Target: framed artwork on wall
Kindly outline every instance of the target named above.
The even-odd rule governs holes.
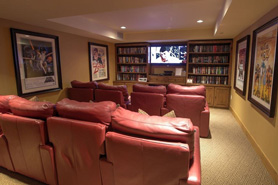
[[[272,20],[260,27],[253,31],[252,51],[251,66],[250,74],[248,99],[251,103],[257,107],[263,112],[270,117],[274,117],[276,101],[277,89],[277,77],[278,64],[277,57],[278,51],[277,47],[278,37],[278,16]]]
[[[249,53],[249,49],[250,35],[248,35],[244,37],[237,41],[236,48],[236,61],[235,65],[234,84],[234,88],[238,94],[239,94],[243,97],[245,97],[246,91],[247,74],[248,68]]]
[[[27,96],[47,92],[61,90],[62,88],[61,70],[60,63],[59,50],[59,46],[58,37],[56,36],[28,31],[11,28],[11,35],[15,68],[18,96]]]
[[[109,80],[109,70],[108,51],[108,46],[89,42],[89,56],[90,80],[93,81],[105,80]]]

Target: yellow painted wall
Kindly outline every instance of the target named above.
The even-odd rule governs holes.
[[[232,87],[231,92],[231,99],[230,106],[242,123],[263,154],[274,169],[277,177],[278,167],[278,105],[278,101],[276,102],[276,106],[275,117],[271,119],[266,116],[259,110],[252,105],[248,100],[247,95],[246,95],[245,99],[241,98],[235,91]],[[254,30],[276,17],[278,16],[278,6],[256,22],[251,25],[251,26],[234,38],[233,51],[233,58],[232,75],[232,85],[233,87],[234,81],[234,74],[236,54],[236,41],[249,34],[251,36],[249,56],[250,56],[249,61],[247,84],[247,93],[248,95],[249,80],[251,60],[252,36]]]
[[[92,39],[75,35],[43,28],[38,27],[2,19],[0,19],[0,86],[0,94],[3,95],[13,94],[17,95],[16,79],[15,75],[13,55],[11,39],[10,32],[10,27],[14,28],[26,30],[36,32],[48,34],[55,35],[59,37],[60,58],[61,70],[62,78],[63,90],[49,93],[45,93],[37,95],[40,100],[50,101],[54,103],[66,97],[67,93],[66,88],[70,86],[70,82],[73,80],[77,80],[87,82],[90,80],[89,65],[88,42],[91,42],[108,45],[109,61],[110,81],[102,81],[105,83],[112,84],[115,79],[115,49],[114,44]]]

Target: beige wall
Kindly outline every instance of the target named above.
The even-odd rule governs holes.
[[[261,111],[257,109],[248,101],[247,96],[243,99],[237,94],[232,87],[231,93],[231,98],[230,107],[234,112],[256,144],[261,151],[264,156],[268,161],[274,170],[271,175],[275,174],[277,179],[278,165],[278,106],[277,108],[278,100],[276,106],[275,117],[272,119],[267,118]],[[234,75],[235,64],[236,46],[236,41],[249,34],[251,36],[250,47],[250,57],[249,62],[248,77],[247,81],[249,83],[249,78],[251,59],[252,35],[253,31],[259,27],[272,19],[278,15],[278,7],[275,8],[259,20],[253,24],[247,29],[234,38],[234,45],[232,73]],[[232,86],[234,82],[234,76],[232,76]],[[249,84],[247,83],[247,95],[248,93],[248,88]]]
[[[115,49],[114,44],[96,40],[71,34],[66,33],[33,26],[11,21],[0,19],[0,63],[0,94],[3,95],[13,94],[17,94],[16,81],[14,67],[13,53],[12,49],[10,31],[10,27],[14,28],[26,30],[36,32],[55,35],[59,37],[61,71],[62,75],[63,90],[49,93],[45,93],[37,95],[41,100],[56,102],[67,96],[66,93],[66,88],[70,86],[70,82],[73,80],[77,80],[87,82],[90,80],[89,65],[88,42],[93,42],[108,45],[109,57],[109,62],[110,80],[102,82],[112,84],[113,80],[115,80]]]

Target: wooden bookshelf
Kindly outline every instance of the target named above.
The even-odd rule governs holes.
[[[149,44],[147,43],[137,43],[131,44],[133,43],[129,44],[117,44],[115,45],[116,51],[116,80],[119,81],[130,81],[137,82],[139,77],[140,78],[146,78],[148,77],[149,69],[149,56],[148,58],[149,52]]]
[[[231,81],[231,72],[232,40],[208,40],[204,41],[188,41],[187,78],[192,80],[194,85],[206,85],[207,94],[207,99],[209,106],[215,107],[219,107],[228,108],[229,106],[230,93]]]

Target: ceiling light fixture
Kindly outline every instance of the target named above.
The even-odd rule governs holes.
[[[126,29],[126,27],[125,26],[121,26],[121,29]]]
[[[203,20],[198,20],[197,23],[203,23]]]

